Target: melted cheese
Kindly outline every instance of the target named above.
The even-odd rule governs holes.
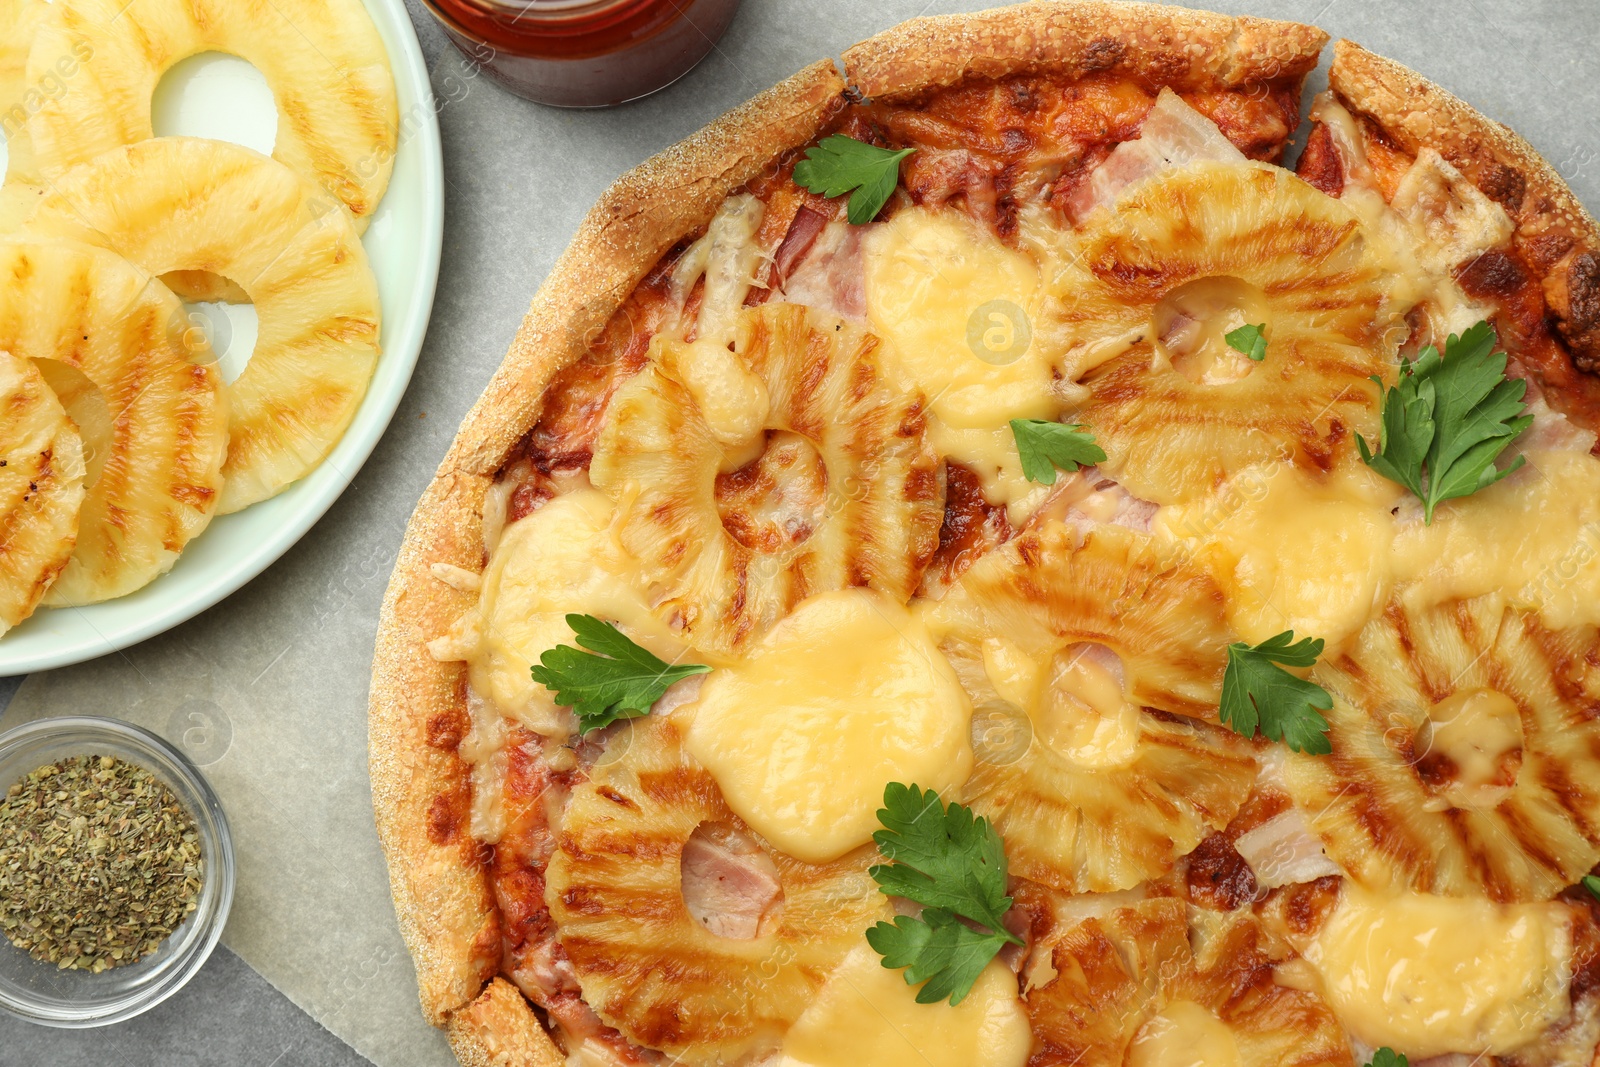
[[[1459,333],[1493,313],[1492,306],[1471,301],[1453,278],[1453,269],[1487,249],[1508,241],[1513,229],[1502,208],[1484,196],[1434,151],[1425,148],[1395,190],[1393,207],[1384,200],[1365,156],[1363,136],[1354,117],[1329,93],[1319,95],[1310,115],[1328,128],[1345,169],[1347,182],[1339,198],[1366,222],[1367,237],[1384,260],[1394,287],[1391,303],[1397,315],[1420,304],[1438,343],[1452,333]]]
[[[1504,797],[1513,783],[1523,741],[1519,708],[1511,698],[1497,690],[1478,688],[1460,690],[1432,706],[1416,736],[1414,750],[1419,761],[1435,755],[1447,760],[1451,775],[1436,803],[1441,807],[1493,809]]]
[[[765,212],[765,204],[754,195],[738,194],[726,198],[709,225],[706,234],[686,251],[674,268],[672,281],[674,294],[680,305],[686,300],[694,284],[703,274],[705,283],[696,324],[696,338],[725,345],[734,339],[736,318],[765,258],[755,239]]]
[[[476,692],[487,695],[501,711],[518,719],[532,731],[559,738],[570,730],[569,716],[558,711],[550,692],[532,680],[529,669],[545,651],[559,644],[573,644],[573,635],[564,618],[569,613],[584,613],[619,623],[635,640],[670,660],[682,652],[681,646],[653,614],[631,578],[630,561],[609,535],[613,503],[597,490],[583,489],[555,498],[530,515],[506,527],[485,574],[479,608],[479,645],[471,660],[471,682]]]
[[[908,387],[920,388],[930,399],[934,414],[957,429],[1002,428],[1010,418],[1049,418],[1059,407],[1051,392],[1052,367],[1044,347],[1031,339],[1039,282],[1038,266],[1027,256],[1009,248],[964,215],[916,208],[897,214],[891,222],[871,231],[864,239],[865,294],[869,319],[875,332],[887,340],[892,357],[886,361]]]
[[[1128,1050],[1127,1067],[1240,1067],[1241,1061],[1237,1043],[1230,1029],[1210,1011],[1191,1001],[1180,1000],[1169,1004],[1140,1028]]]
[[[1430,897],[1412,893],[1382,899],[1346,882],[1340,903],[1305,955],[1322,975],[1331,1005],[1346,1028],[1369,1046],[1388,1046],[1414,1059],[1450,1053],[1504,1053],[1534,1038],[1567,1013],[1571,954],[1569,918],[1560,904],[1498,905],[1485,900]]]
[[[1126,694],[1124,681],[1109,650],[1077,645],[1055,655],[1048,688],[1029,710],[1039,739],[1058,753],[1081,765],[1099,767],[1127,766],[1135,759],[1141,735],[1139,705]]]
[[[999,961],[991,961],[960,1005],[915,1003],[916,988],[906,984],[902,971],[885,968],[876,954],[863,944],[848,955],[784,1038],[780,1067],[998,1067],[1023,1067],[1030,1051],[1031,1035],[1026,1012],[1018,996],[1017,978]]]
[[[1163,507],[1156,516],[1155,530],[1167,539],[1192,541],[1211,565],[1226,593],[1229,623],[1246,640],[1255,644],[1287,629],[1322,637],[1332,647],[1357,631],[1387,596],[1391,581],[1389,558],[1395,527],[1391,512],[1402,491],[1363,467],[1353,466],[1319,479],[1283,463],[1246,469],[1198,505]]]
[[[1515,606],[1539,611],[1546,625],[1556,628],[1600,623],[1600,459],[1578,451],[1531,451],[1526,454],[1530,467],[1470,496],[1445,502],[1437,509],[1432,527],[1418,519],[1402,525],[1394,547],[1398,571],[1414,583],[1404,594],[1419,607],[1449,599],[1472,597],[1500,589]]]
[[[811,597],[768,633],[744,661],[707,676],[687,739],[688,750],[716,779],[731,809],[777,848],[806,862],[826,862],[870,841],[888,782],[915,783],[948,796],[965,781],[973,763],[968,730],[973,709],[948,663],[924,627],[904,608],[864,589],[851,589]]]

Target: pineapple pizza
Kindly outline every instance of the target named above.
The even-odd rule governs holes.
[[[619,180],[581,227],[415,513],[391,584],[378,641],[371,710],[373,794],[402,928],[416,960],[424,1009],[466,1065],[739,1067],[1243,1067],[1600,1064],[1600,457],[1600,231],[1549,167],[1517,136],[1402,67],[1341,41],[1304,144],[1291,151],[1305,80],[1327,39],[1314,27],[1099,0],[1047,0],[975,14],[914,20],[799,74]],[[69,449],[39,503],[41,527],[77,493]],[[46,404],[29,431],[69,442]],[[27,573],[60,565],[42,536]]]

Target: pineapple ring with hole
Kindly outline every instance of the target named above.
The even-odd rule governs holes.
[[[1348,1067],[1353,1062],[1349,1042],[1330,1006],[1319,995],[1278,985],[1262,929],[1250,914],[1214,915],[1197,911],[1198,928],[1191,932],[1188,906],[1178,898],[1157,898],[1087,912],[1028,886],[1016,891],[1020,901],[1046,918],[1044,931],[1036,919],[1036,960],[1025,970],[1032,986],[1024,996],[1037,1045],[1031,1064],[1041,1067],[1122,1067],[1126,1064],[1173,1062],[1148,1049],[1165,1037],[1169,1051],[1185,1050],[1184,1063],[1215,1034],[1238,1067]]]
[[[71,558],[77,538],[78,519],[84,496],[85,470],[82,439],[33,363],[0,350],[0,635],[29,616]]]
[[[1406,308],[1390,306],[1390,284],[1358,218],[1349,208],[1282,169],[1262,163],[1193,165],[1137,186],[1080,237],[1081,249],[1054,281],[1054,317],[1074,346],[1063,361],[1067,376],[1088,389],[1070,421],[1089,424],[1109,458],[1102,466],[1136,495],[1163,504],[1187,502],[1209,493],[1229,475],[1262,460],[1283,459],[1322,468],[1353,451],[1352,430],[1373,437],[1377,426],[1377,390],[1369,378],[1393,376],[1398,339],[1387,329]],[[1265,323],[1266,359],[1255,364],[1226,345],[1222,335],[1234,326]],[[1185,368],[1182,359],[1212,357],[1212,370]]]
[[[683,750],[686,713],[640,718],[613,734],[589,781],[575,789],[560,823],[555,852],[547,865],[545,901],[588,1006],[635,1045],[665,1051],[676,1064],[732,1063],[779,1035],[806,1009],[830,973],[874,922],[892,915],[868,872],[878,854],[868,845],[826,865],[808,864],[767,848],[783,893],[776,920],[753,939],[715,936],[691,914],[682,889],[681,856],[695,829],[706,823],[734,826],[754,837],[727,806],[712,776]]]
[[[773,481],[744,513],[724,519],[718,480],[726,455],[689,390],[668,371],[684,343],[658,340],[652,364],[621,387],[610,402],[589,469],[592,482],[618,502],[617,532],[623,547],[637,559],[654,609],[697,649],[731,652],[766,630],[808,595],[865,584],[903,603],[913,594],[937,545],[944,512],[943,467],[927,438],[924,398],[890,389],[878,372],[878,338],[854,326],[781,302],[747,310],[738,318],[735,350],[763,385],[771,402],[764,426],[773,433],[771,452],[805,443],[816,451],[812,461],[769,472],[750,466],[756,478]],[[800,494],[802,480],[818,484],[816,508],[777,523],[770,535],[737,537],[732,530],[761,528],[765,508],[783,512],[785,492]]]
[[[1598,636],[1594,626],[1550,631],[1533,615],[1508,609],[1498,594],[1413,611],[1398,599],[1358,634],[1351,648],[1317,667],[1312,676],[1335,697],[1329,718],[1332,753],[1318,758],[1289,753],[1285,783],[1328,853],[1351,878],[1374,891],[1405,888],[1443,896],[1484,896],[1497,901],[1544,901],[1574,883],[1600,860],[1600,737],[1600,666],[1593,660]],[[1454,696],[1482,690],[1499,693],[1513,702],[1520,721],[1520,761],[1509,761],[1512,779],[1486,802],[1461,804],[1432,753],[1420,751],[1419,732],[1431,709]],[[1444,765],[1469,763],[1470,752]]]
[[[161,78],[174,64],[190,56],[213,51],[236,55],[255,65],[271,88],[280,114],[273,157],[350,209],[359,233],[369,223],[387,187],[398,147],[399,121],[396,91],[383,42],[360,0],[276,0],[267,4],[222,0],[57,0],[55,15],[45,23],[28,58],[27,82],[37,86],[69,59],[80,64],[70,76],[58,76],[60,88],[44,95],[29,125],[39,172],[50,181],[114,148],[153,138],[151,100]]]
[[[46,606],[78,606],[132,593],[172,567],[185,545],[208,525],[220,497],[228,427],[226,395],[210,352],[202,346],[192,361],[182,338],[183,306],[160,282],[110,251],[69,242],[33,243],[0,240],[0,275],[9,280],[0,290],[0,348],[34,361],[59,396],[75,370],[97,389],[106,416],[96,421],[76,391],[61,398],[69,414],[81,428],[100,420],[105,440],[87,432],[91,475],[80,516],[78,541],[70,562],[45,595]]]
[[[226,479],[218,513],[231,513],[272,496],[315,469],[337,444],[364,397],[379,356],[380,312],[376,282],[349,214],[322,208],[321,192],[288,168],[248,149],[222,142],[188,138],[157,138],[116,149],[57,180],[29,219],[26,231],[101,244],[158,276],[177,270],[206,270],[239,282],[254,302],[259,320],[257,346],[242,374],[227,388],[231,407]]]
[[[976,644],[991,636],[1001,636],[1040,663],[1067,644],[1102,644],[1118,655],[1128,671],[1128,696],[1141,705],[1215,723],[1231,634],[1225,622],[1223,593],[1205,570],[1184,556],[1170,555],[1151,537],[1117,525],[1101,525],[1082,535],[1071,525],[1053,520],[1027,531],[975,563],[931,611],[930,624],[937,632]]]
[[[963,797],[1004,836],[1014,873],[1067,892],[1118,892],[1165,873],[1212,831],[1228,824],[1248,796],[1256,769],[1249,745],[1228,730],[1134,709],[1120,766],[1078,764],[1048,741],[1039,682],[1021,683],[1034,691],[1002,698],[980,650],[987,639],[1002,637],[1024,661],[1038,666],[1067,647],[1088,642],[1106,647],[1123,661],[1123,698],[1143,707],[1215,721],[1228,640],[1216,587],[1198,567],[1166,558],[1148,537],[1112,525],[1093,529],[1080,544],[1074,528],[1050,521],[978,561],[933,611],[930,622],[974,704],[974,723],[1014,723],[1017,740],[973,747],[978,758]]]
[[[987,748],[974,745],[979,757],[963,790],[962,800],[988,819],[1005,840],[1011,873],[1068,893],[1117,892],[1164,875],[1207,836],[1232,820],[1249,794],[1257,769],[1248,743],[1226,730],[1179,717],[1140,711],[1130,760],[1117,767],[1077,764],[1045,742],[1037,730],[1022,729],[1018,743]],[[943,647],[974,705],[974,722],[997,722],[1019,713],[997,693],[986,675],[981,654],[972,646],[952,642]]]

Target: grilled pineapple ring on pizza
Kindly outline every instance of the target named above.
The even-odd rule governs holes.
[[[237,281],[250,296],[260,317],[256,347],[243,373],[227,389],[230,403],[229,446],[219,513],[230,513],[272,496],[314,469],[331,452],[356,412],[377,364],[381,316],[376,283],[352,220],[345,212],[323,210],[319,191],[286,167],[251,150],[223,142],[186,138],[157,138],[114,149],[55,180],[26,223],[26,232],[68,237],[106,247],[158,276],[179,270],[206,271]]]
[[[1600,858],[1600,796],[1593,784],[1600,775],[1600,670],[1594,661],[1598,635],[1592,625],[1552,631],[1533,615],[1508,608],[1499,593],[1418,610],[1396,601],[1363,629],[1348,652],[1317,667],[1316,678],[1335,698],[1329,717],[1333,754],[1322,758],[1291,756],[1286,777],[1289,789],[1331,856],[1353,879],[1374,890],[1412,889],[1447,896],[1485,896],[1498,901],[1545,901],[1587,873]]]
[[[163,75],[177,62],[202,52],[223,52],[241,56],[261,71],[273,92],[280,117],[273,157],[322,189],[351,212],[360,231],[368,224],[387,186],[398,144],[398,103],[383,43],[360,0],[277,0],[268,4],[213,0],[63,0],[43,26],[28,61],[28,85],[42,84],[64,57],[73,57],[82,67],[43,95],[36,115],[28,122],[41,176],[51,180],[107,151],[152,137],[151,98]]]
[[[807,864],[760,844],[765,892],[747,912],[748,929],[714,931],[694,915],[684,893],[685,852],[699,829],[754,838],[724,801],[715,780],[682,747],[687,723],[682,716],[651,716],[611,740],[610,749],[567,805],[546,874],[546,898],[562,945],[592,1010],[634,1043],[668,1052],[677,1063],[698,1064],[733,1063],[754,1050],[773,1045],[810,1004],[834,967],[862,940],[863,931],[890,911],[866,871],[878,858],[868,846],[827,864]]]
[[[1126,1064],[1198,1064],[1237,1067],[1348,1067],[1353,1061],[1348,1042],[1331,1008],[1316,994],[1278,983],[1260,925],[1246,912],[1211,918],[1192,931],[1187,906],[1176,898],[1158,898],[1074,914],[1059,901],[1047,902],[1042,910],[1058,910],[1047,920],[1028,975],[1039,974],[1024,997],[1039,1045],[1030,1063],[1039,1067],[1122,1067]]]
[[[192,356],[181,335],[182,305],[159,281],[109,251],[70,242],[30,243],[0,240],[0,275],[9,280],[0,290],[0,348],[35,362],[86,438],[88,481],[73,558],[45,596],[47,605],[75,606],[110,599],[134,591],[172,567],[184,546],[210,523],[223,489],[222,467],[227,448],[227,400],[221,378],[207,348]]]
[[[84,462],[82,438],[32,362],[0,351],[0,486],[0,634],[29,616],[71,557],[77,536],[79,511],[83,501]]]
[[[1378,412],[1373,376],[1393,376],[1398,338],[1386,329],[1395,317],[1382,264],[1354,212],[1293,175],[1264,163],[1195,163],[1137,185],[1116,202],[1114,213],[1098,213],[1077,240],[1076,254],[1055,281],[1057,317],[1072,346],[1064,360],[1069,374],[1089,390],[1070,420],[1090,425],[1109,458],[1104,467],[1136,495],[1162,504],[1193,501],[1216,488],[1224,478],[1258,461],[1284,459],[1325,469],[1337,450],[1353,450],[1351,431],[1374,436]],[[1256,363],[1227,344],[1224,335],[1245,324],[1264,325],[1269,357]]]
[[[878,339],[859,328],[791,304],[771,304],[739,315],[731,351],[716,342],[658,340],[649,367],[621,387],[609,405],[590,468],[590,479],[618,502],[615,530],[621,545],[639,561],[640,577],[657,613],[696,648],[730,652],[762,633],[808,595],[856,585],[867,585],[901,602],[909,599],[937,545],[943,514],[942,468],[926,439],[923,397],[892,390],[877,371]],[[749,494],[758,506],[737,506]]]
[[[1257,769],[1247,744],[1227,730],[1145,710],[1145,706],[1192,714],[1214,705],[1226,639],[1218,611],[1220,597],[1201,570],[1163,560],[1149,538],[1111,526],[1090,532],[1080,545],[1076,531],[1056,522],[1024,535],[973,566],[934,612],[935,628],[947,631],[944,648],[974,704],[977,761],[963,797],[1004,836],[1013,873],[1067,892],[1112,892],[1161,876],[1211,832],[1231,822],[1250,790]]]
[[[824,63],[626,178],[591,213],[415,515],[386,604],[373,684],[373,781],[399,909],[428,1006],[470,1064],[516,1049],[576,1067],[663,1059],[769,1065],[1346,1067],[1395,1054],[1588,1064],[1600,1029],[1600,999],[1586,976],[1599,912],[1571,882],[1593,863],[1589,663],[1600,477],[1589,434],[1600,421],[1600,346],[1581,351],[1600,233],[1506,131],[1348,48],[1330,78],[1359,135],[1376,123],[1367,171],[1324,164],[1302,181],[1276,168],[1315,42],[1284,78],[1289,28],[1135,4],[1043,0],[994,12],[917,23],[845,55],[847,85]],[[1523,469],[1423,519],[1400,483],[1361,463],[1354,436],[1377,440],[1378,377],[1391,384],[1442,279],[1389,252],[1426,234],[1383,217],[1425,146],[1492,191],[1517,228],[1455,283],[1492,318],[1513,361],[1576,426],[1533,404]],[[893,854],[899,804],[930,786],[996,830],[957,863],[928,832],[932,888],[882,872],[903,924],[835,955],[871,918],[793,928],[807,861],[857,859],[878,823]],[[912,489],[920,448],[881,416],[878,389],[910,415],[926,407],[948,488],[929,579],[914,587],[916,502],[892,492],[869,501],[855,568],[831,554],[841,471]],[[1333,754],[1296,755],[1322,741],[1315,684],[1427,703],[1385,740],[1356,696],[1331,709]],[[784,387],[803,386],[839,427],[894,445],[875,467],[794,421]],[[932,904],[995,873],[1003,848],[1011,907],[970,928]],[[1509,601],[1486,644],[1418,619],[1495,589]],[[973,1005],[1027,1015],[1031,1040],[970,1055]],[[835,910],[884,906],[869,868],[829,883]],[[1392,599],[1413,611],[1397,651],[1364,646]],[[610,623],[661,661],[709,668],[669,687],[660,667],[574,611]],[[1233,358],[1225,334],[1261,324],[1266,359]],[[948,687],[912,692],[883,647]],[[842,994],[865,974],[888,979],[884,1004]],[[514,837],[496,836],[496,800],[530,814]],[[888,1029],[919,1038],[905,1058],[878,1054]],[[1018,426],[1076,403],[1075,428]],[[940,963],[978,939],[958,986]],[[824,977],[781,970],[810,951]],[[944,707],[940,736],[907,726]],[[881,378],[863,324],[886,339]],[[976,824],[943,812],[950,844]],[[1349,188],[1371,170],[1380,206]],[[585,656],[577,636],[616,655]]]

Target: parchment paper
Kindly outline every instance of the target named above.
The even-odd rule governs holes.
[[[90,712],[121,716],[166,734],[202,762],[225,803],[237,840],[241,877],[225,942],[303,1008],[381,1067],[447,1067],[454,1062],[441,1036],[421,1022],[411,964],[398,936],[373,823],[366,768],[366,702],[371,651],[380,600],[407,518],[464,415],[499,361],[533,292],[592,201],[617,174],[806,63],[910,16],[987,5],[896,0],[870,5],[848,0],[748,0],[725,40],[703,65],[665,93],[618,111],[565,113],[524,103],[470,73],[420,6],[411,9],[433,72],[446,153],[448,212],[443,273],[429,339],[410,390],[386,438],[344,497],[300,545],[250,586],[199,619],[121,655],[27,680],[0,720],[0,727],[47,715]],[[1600,6],[1592,0],[1255,0],[1212,4],[1224,10],[1311,21],[1417,68],[1526,135],[1564,174],[1591,209],[1600,208]]]

